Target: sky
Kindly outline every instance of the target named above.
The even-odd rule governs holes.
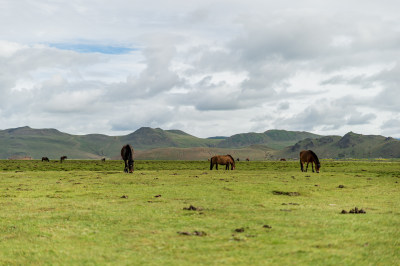
[[[0,0],[0,129],[28,126],[35,128],[55,128],[64,132],[77,135],[95,133],[115,136],[129,134],[142,127],[182,130],[197,137],[228,136],[241,133],[279,129],[310,132],[323,135],[343,135],[350,131],[358,133],[400,137],[400,2],[396,0],[279,0],[205,0],[199,1],[177,0],[160,1],[116,0]]]

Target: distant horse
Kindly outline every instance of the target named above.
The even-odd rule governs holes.
[[[281,158],[280,161],[286,161],[286,159],[285,158]]]
[[[316,154],[311,150],[304,150],[300,152],[300,159],[301,171],[303,172],[307,172],[308,164],[311,163],[312,167],[312,172],[314,172],[314,169],[313,164],[315,164],[315,169],[318,174],[319,172],[320,166],[321,168],[320,162]],[[305,170],[304,169],[303,164],[306,163],[307,163]]]
[[[102,158],[101,161],[104,162],[106,161],[106,158]]]
[[[235,161],[231,155],[216,155],[218,156],[213,156],[210,160],[210,170],[212,170],[214,165],[216,165],[216,170],[218,170],[218,164],[225,165],[226,165],[226,170],[229,170],[229,165],[231,165],[231,170],[234,170],[235,168]]]
[[[237,161],[240,161],[240,158],[237,158]]]
[[[63,156],[61,157],[60,158],[60,163],[62,163],[66,158],[67,160],[67,156]]]
[[[134,169],[134,165],[133,154],[134,152],[132,147],[128,144],[126,145],[124,145],[121,150],[121,156],[124,161],[125,165],[124,172],[127,173],[133,173]]]
[[[250,161],[250,159],[248,158],[246,158],[246,161]]]
[[[49,162],[49,161],[48,157],[42,157],[42,163],[44,161]]]

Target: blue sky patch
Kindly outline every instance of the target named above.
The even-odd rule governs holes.
[[[75,51],[81,53],[92,53],[113,54],[125,54],[130,52],[136,50],[136,49],[126,47],[118,46],[96,45],[98,44],[78,44],[60,43],[56,43],[54,44],[49,44],[50,47],[53,47],[58,49]]]

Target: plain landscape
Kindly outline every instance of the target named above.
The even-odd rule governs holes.
[[[350,132],[343,136],[321,136],[310,133],[279,130],[269,130],[263,133],[248,133],[204,139],[194,137],[182,131],[142,128],[126,136],[109,136],[96,134],[80,136],[67,134],[54,129],[35,129],[24,127],[0,131],[1,156],[0,165],[0,203],[2,207],[0,223],[0,264],[13,265],[39,264],[152,265],[241,265],[250,263],[256,265],[275,264],[372,265],[396,265],[400,263],[400,207],[399,185],[400,179],[399,141],[391,137],[362,135]],[[297,154],[303,149],[312,149],[321,157],[321,173],[301,172]],[[212,155],[231,153],[237,161],[235,170],[211,170],[208,160]],[[135,146],[135,172],[125,175],[119,152],[125,142]],[[43,156],[49,156],[49,162],[39,160]],[[63,155],[69,157],[61,163],[59,157]]]
[[[56,161],[44,162],[37,160],[0,160],[0,202],[2,209],[0,223],[0,264],[9,265],[45,264],[138,265],[239,265],[247,264],[262,265],[268,264],[369,265],[398,265],[400,261],[400,198],[399,194],[400,164],[399,160],[356,160],[350,161],[322,160],[321,173],[301,172],[298,162],[259,161],[237,162],[235,171],[210,171],[208,161],[156,161],[136,160],[134,174],[124,174],[122,160],[67,160],[62,164]]]

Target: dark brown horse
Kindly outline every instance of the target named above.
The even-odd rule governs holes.
[[[124,172],[127,173],[133,173],[134,169],[134,165],[133,154],[134,152],[132,147],[128,144],[126,145],[124,145],[121,150],[121,156],[124,161],[125,165]]]
[[[311,150],[304,150],[300,152],[300,159],[301,171],[303,172],[307,172],[307,169],[310,162],[312,166],[312,172],[314,172],[314,169],[313,164],[315,164],[315,169],[318,174],[319,172],[320,166],[321,168],[320,162],[316,154]],[[304,170],[303,164],[306,163],[307,163],[306,167]]]
[[[62,163],[66,158],[67,160],[67,156],[63,156],[61,157],[60,158],[60,163]]]
[[[218,156],[213,156],[210,160],[210,170],[212,170],[214,165],[216,165],[216,170],[218,170],[218,164],[225,165],[226,165],[226,170],[229,170],[229,165],[231,165],[231,170],[234,170],[235,168],[235,161],[231,155],[216,155]]]
[[[44,161],[49,162],[49,161],[48,157],[42,157],[42,163]]]

